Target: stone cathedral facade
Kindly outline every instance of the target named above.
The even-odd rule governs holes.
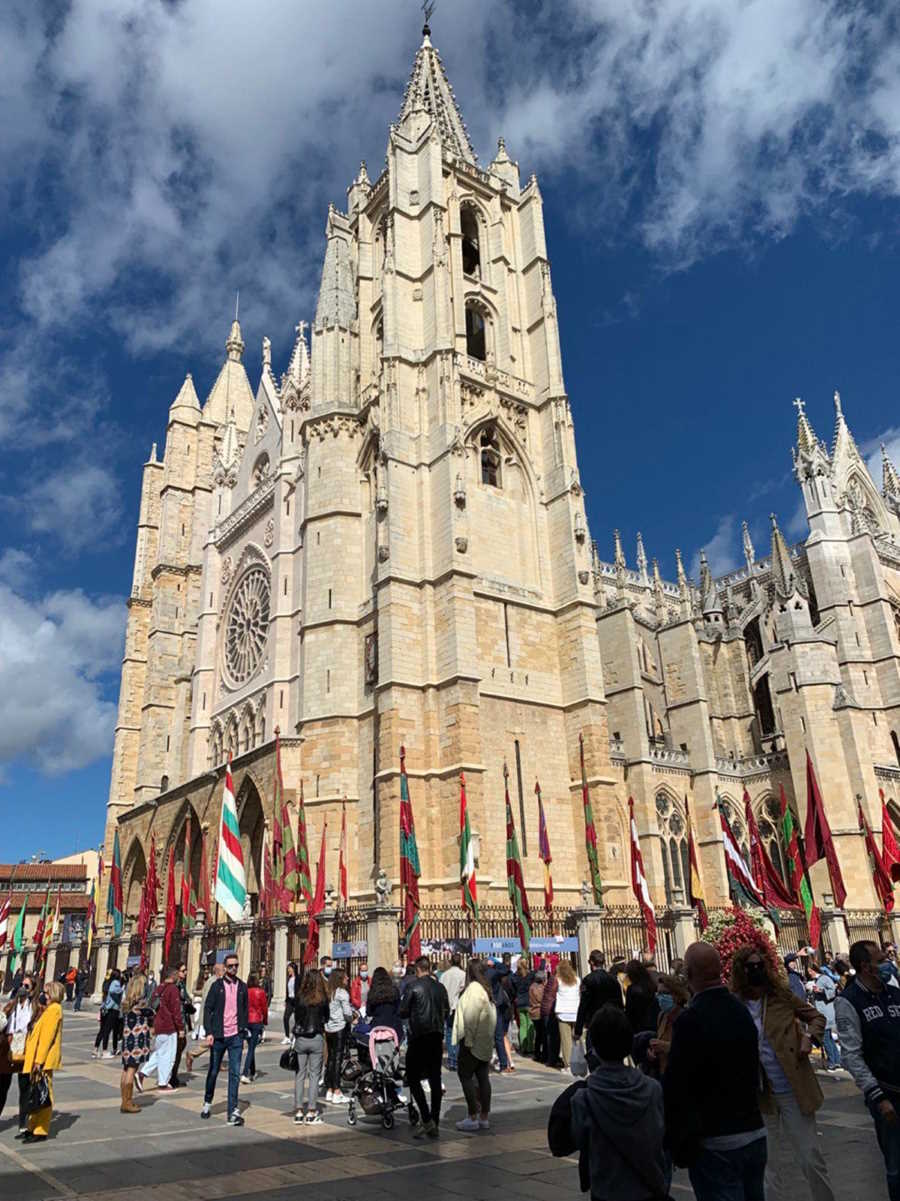
[[[607,904],[631,903],[626,798],[633,795],[645,865],[660,907],[675,903],[684,884],[684,797],[691,798],[708,898],[722,899],[726,884],[713,797],[727,798],[740,834],[746,787],[779,860],[773,805],[782,785],[803,818],[806,747],[817,764],[853,907],[874,909],[875,899],[854,812],[857,792],[878,828],[877,787],[894,796],[900,776],[900,480],[887,460],[882,491],[872,482],[838,406],[835,444],[827,451],[801,410],[795,464],[811,525],[806,544],[790,550],[774,525],[770,553],[757,559],[747,538],[745,570],[715,581],[704,564],[699,585],[664,582],[639,543],[635,568],[628,567],[616,537],[614,562],[601,562],[588,529],[537,178],[523,179],[501,140],[493,162],[479,166],[442,64],[426,31],[388,144],[385,170],[373,181],[363,164],[347,192],[346,211],[328,210],[320,291],[313,322],[300,324],[288,368],[276,375],[267,338],[255,394],[245,368],[242,331],[234,321],[220,374],[202,405],[189,374],[169,410],[164,455],[152,452],[144,473],[107,818],[106,860],[119,825],[127,914],[136,915],[151,834],[162,857],[182,856],[186,819],[193,824],[192,872],[199,871],[199,828],[216,837],[224,761],[231,752],[251,894],[258,892],[264,823],[271,820],[277,727],[288,799],[304,789],[311,860],[327,822],[328,884],[336,884],[341,805],[347,801],[351,899],[367,905],[382,868],[399,896],[399,751],[405,745],[426,905],[458,900],[458,773],[465,771],[482,904],[506,902],[504,762],[534,909],[542,903],[535,782],[541,780],[558,904],[577,907],[586,870],[579,750],[582,734]]]

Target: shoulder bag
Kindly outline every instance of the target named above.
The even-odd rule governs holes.
[[[36,1068],[31,1072],[29,1087],[26,1099],[26,1108],[28,1113],[32,1114],[40,1110],[48,1108],[51,1104],[50,1086],[43,1068]],[[61,1025],[61,1020],[55,1036],[48,1051],[48,1057],[60,1035]]]

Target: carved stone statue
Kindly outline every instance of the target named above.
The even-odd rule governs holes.
[[[389,880],[385,873],[383,868],[379,867],[374,886],[375,887],[376,899],[379,905],[387,905],[390,899],[391,885]]]

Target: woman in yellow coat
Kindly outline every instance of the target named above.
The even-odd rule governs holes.
[[[40,1141],[47,1138],[52,1114],[52,1074],[61,1064],[62,1021],[63,1017],[61,1003],[64,996],[64,986],[56,980],[47,986],[48,1005],[29,1032],[25,1047],[24,1074],[31,1075],[40,1068],[46,1076],[50,1092],[50,1105],[28,1115],[28,1133],[23,1137],[24,1142]]]

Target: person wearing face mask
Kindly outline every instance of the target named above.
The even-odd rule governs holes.
[[[369,989],[369,976],[367,963],[363,962],[360,967],[358,974],[350,983],[349,992],[351,1005],[358,1014],[364,1012]]]
[[[836,1019],[842,1050],[842,1062],[863,1094],[865,1103],[873,1118],[879,1145],[884,1157],[889,1201],[900,1201],[900,994],[890,982],[893,972],[884,950],[874,941],[860,940],[850,947],[849,957],[856,974],[835,1000]]]
[[[22,975],[14,998],[5,1007],[7,1022],[5,1033],[0,1038],[5,1045],[0,1056],[0,1115],[3,1111],[14,1074],[17,1078],[18,1096],[18,1138],[23,1137],[28,1128],[27,1099],[30,1081],[24,1070],[25,1047],[27,1035],[33,1020],[37,1015],[37,1006],[33,997],[33,978],[29,975]]]
[[[657,1027],[656,1037],[650,1039],[647,1054],[647,1066],[649,1074],[660,1078],[666,1070],[671,1043],[673,1026],[688,1005],[690,997],[686,984],[676,976],[663,974],[659,976],[657,998],[660,1014]]]
[[[766,1197],[771,1201],[790,1198],[796,1201],[797,1182],[794,1170],[799,1165],[813,1201],[834,1201],[834,1194],[822,1152],[819,1148],[815,1113],[825,1100],[810,1061],[810,1036],[821,1042],[825,1028],[825,1017],[813,1005],[796,997],[756,945],[740,947],[732,960],[731,989],[746,1004],[758,1032],[761,1073],[760,1107],[766,1123],[769,1147],[765,1178]]]

